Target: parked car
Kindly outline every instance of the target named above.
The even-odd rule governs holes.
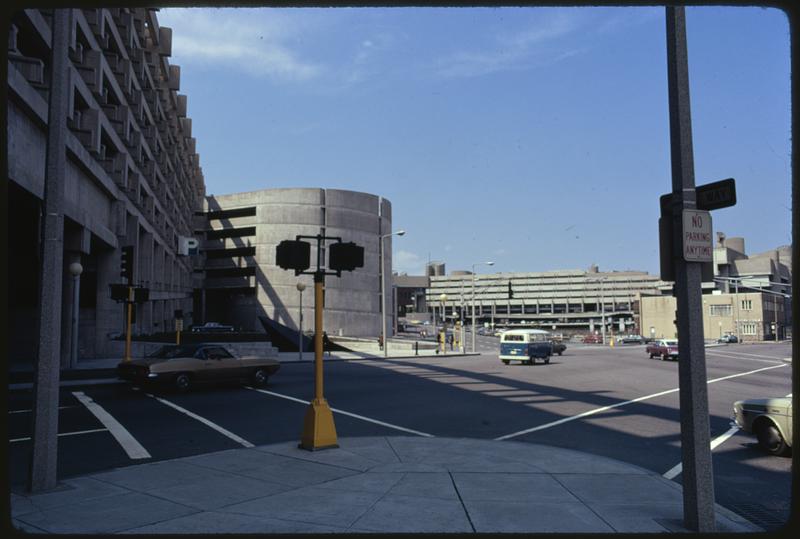
[[[221,324],[216,322],[207,322],[201,326],[195,326],[192,328],[192,332],[233,332],[234,328],[233,326]]]
[[[719,338],[717,342],[720,343],[738,343],[738,339],[736,335],[728,334],[726,334]]]
[[[760,446],[768,452],[775,455],[786,456],[791,453],[793,435],[792,426],[792,397],[784,398],[761,398],[736,401],[733,407],[733,419],[736,425],[745,432],[753,434],[757,437]]]
[[[117,367],[118,377],[138,385],[172,387],[182,392],[187,392],[193,385],[225,381],[238,381],[260,386],[266,385],[269,377],[279,370],[280,364],[277,359],[269,358],[236,357],[224,345],[207,343],[199,344],[164,345],[146,358],[120,362]]]
[[[560,357],[564,351],[565,351],[567,347],[565,346],[567,345],[562,342],[557,340],[553,340],[552,343],[552,350],[553,354],[558,354]]]
[[[677,360],[679,355],[678,352],[678,341],[673,339],[660,339],[650,344],[646,347],[646,351],[651,359],[655,357],[659,357],[663,360],[672,359]]]
[[[600,335],[592,334],[587,334],[583,339],[583,343],[592,343],[590,344],[602,343],[602,338]]]
[[[639,335],[625,335],[627,336],[620,337],[617,342],[620,344],[644,344],[644,338]]]

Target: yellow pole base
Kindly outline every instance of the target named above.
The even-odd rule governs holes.
[[[322,449],[339,447],[332,412],[326,400],[324,399],[314,399],[310,404],[306,412],[301,440],[299,447],[305,449],[313,451]]]

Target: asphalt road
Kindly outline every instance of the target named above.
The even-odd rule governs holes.
[[[480,356],[343,361],[325,363],[325,395],[334,411],[337,434],[342,437],[376,435],[424,435],[506,439],[551,445],[603,455],[650,469],[681,482],[682,476],[675,468],[681,461],[677,363],[648,358],[642,345],[615,346],[569,345],[563,356],[554,356],[549,365],[503,365],[497,358],[497,338],[477,337]],[[111,468],[247,446],[299,439],[307,401],[313,397],[313,367],[311,363],[286,363],[263,391],[233,385],[202,388],[188,394],[150,393],[121,384],[62,387],[59,432],[59,476],[64,478]],[[771,456],[758,449],[754,437],[730,430],[732,402],[745,398],[791,394],[791,345],[723,345],[706,349],[712,440],[719,442],[713,452],[716,501],[771,530],[787,520],[791,487],[791,459]],[[29,457],[31,390],[9,392],[9,472],[13,490],[24,486]]]

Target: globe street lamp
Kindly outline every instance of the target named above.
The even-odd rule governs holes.
[[[472,338],[472,352],[475,353],[476,347],[476,330],[475,323],[476,325],[475,312],[475,266],[483,264],[491,266],[495,263],[492,261],[486,261],[488,262],[478,263],[472,264],[472,283],[471,300],[472,322],[471,326]]]
[[[77,367],[78,351],[79,310],[80,286],[80,276],[83,270],[82,265],[78,262],[74,262],[69,265],[69,271],[73,279],[73,300],[72,311],[71,344],[70,365],[72,369]]]
[[[302,294],[306,287],[306,285],[299,282],[295,285],[300,294],[299,309],[299,337],[298,341],[299,359],[301,362],[303,359],[303,321],[302,298]]]
[[[385,276],[386,276],[384,264],[384,239],[390,236],[395,235],[401,236],[405,234],[405,230],[400,230],[386,234],[380,236],[380,259],[381,277],[382,327],[381,337],[382,335],[384,357],[388,357],[388,340],[386,332],[386,311]]]

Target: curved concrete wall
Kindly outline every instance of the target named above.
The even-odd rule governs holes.
[[[379,235],[391,232],[391,205],[389,201],[372,194],[344,190],[309,188],[265,189],[264,190],[210,197],[220,209],[256,206],[256,216],[248,218],[248,226],[256,226],[256,236],[249,239],[255,247],[257,302],[269,317],[290,327],[298,328],[300,296],[296,286],[299,281],[306,285],[303,295],[303,330],[309,331],[314,329],[314,284],[312,275],[295,276],[294,272],[279,268],[276,264],[276,247],[282,240],[293,239],[298,235],[314,236],[318,234],[341,237],[343,242],[353,242],[364,247],[364,266],[352,272],[343,272],[341,277],[325,276],[325,292],[324,329],[329,335],[377,336],[381,330],[379,252]],[[392,241],[390,237],[385,239],[385,247],[387,331],[391,334],[393,308],[391,283]],[[311,256],[312,270],[316,268],[316,240],[304,240],[312,243]],[[323,257],[323,264],[327,264],[327,252]],[[234,219],[231,226],[238,226]]]

